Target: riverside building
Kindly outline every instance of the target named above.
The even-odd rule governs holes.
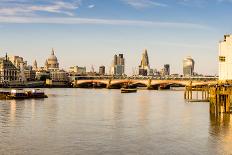
[[[232,80],[232,35],[224,35],[224,39],[223,40],[219,42],[219,80],[223,81],[226,80]]]
[[[9,58],[6,53],[6,56],[4,58],[0,58],[0,80],[1,80],[0,82],[18,81],[19,80],[18,76],[19,78],[18,73],[19,75],[19,69],[16,67],[14,65],[9,59]]]
[[[74,67],[69,67],[69,71],[68,71],[70,75],[86,75],[86,67],[72,66]]]
[[[33,80],[35,79],[35,72],[30,68],[32,67],[28,66],[27,61],[25,61],[23,57],[17,56],[9,56],[9,60],[13,63],[16,68],[19,69],[19,81],[25,81],[30,80],[28,81]]]

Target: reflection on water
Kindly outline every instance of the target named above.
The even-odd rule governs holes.
[[[13,99],[10,103],[10,121],[13,122],[15,121],[16,105],[16,101],[14,100]]]
[[[119,90],[93,89],[45,89],[50,98],[35,100],[20,100],[0,101],[0,154],[231,154],[232,142],[232,120],[229,113],[216,116],[209,114],[209,107],[207,103],[186,103],[183,99],[183,91],[140,91],[134,94],[121,94]]]
[[[230,119],[231,115],[230,114],[212,115],[214,114],[210,115],[210,125],[209,132],[211,136],[211,144],[213,141],[214,145],[218,146],[217,152],[221,154],[226,154],[226,152],[230,152],[231,155],[232,141],[232,120]]]

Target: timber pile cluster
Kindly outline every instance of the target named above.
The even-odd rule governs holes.
[[[209,102],[210,105],[209,108],[210,113],[216,114],[225,113],[230,113],[232,110],[232,106],[231,108],[232,102],[232,84],[224,83],[219,83],[215,85],[195,86],[191,86],[193,85],[186,86],[184,96],[185,99],[190,102]]]

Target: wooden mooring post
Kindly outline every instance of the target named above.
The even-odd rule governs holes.
[[[217,85],[210,87],[210,112],[213,113],[217,114],[222,113],[230,113],[231,111],[232,91],[232,85],[218,85],[217,83]]]
[[[202,86],[192,86],[190,83],[190,85],[185,87],[184,98],[189,102],[209,102],[209,109],[210,113],[215,114],[226,113],[230,113],[232,109],[232,85],[224,84],[220,84],[210,86],[206,85]]]
[[[190,102],[200,102],[204,101],[204,102],[209,100],[209,90],[208,86],[196,86],[188,85],[190,86],[186,86],[185,89],[184,95],[184,99]]]

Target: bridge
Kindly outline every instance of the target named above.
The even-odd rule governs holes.
[[[129,79],[78,79],[73,81],[72,83],[74,87],[92,87],[111,88],[120,88],[124,86],[124,85],[128,85],[136,87],[146,87],[150,89],[170,88],[170,86],[183,86],[181,87],[188,86],[201,86],[212,85],[217,84],[217,80],[193,79],[131,79],[127,78]]]

